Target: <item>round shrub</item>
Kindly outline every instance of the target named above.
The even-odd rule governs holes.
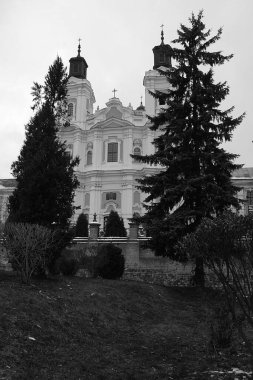
[[[59,262],[59,270],[63,275],[70,276],[74,276],[77,272],[79,268],[79,264],[77,259],[73,257],[69,257],[64,254],[60,257]]]
[[[124,271],[125,261],[124,257],[122,254],[122,249],[116,246],[111,243],[107,244],[104,244],[99,247],[97,256],[96,257],[95,268],[96,274],[100,276],[105,279],[115,279],[119,278],[123,275]]]

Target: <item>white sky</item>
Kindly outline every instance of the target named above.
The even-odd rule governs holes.
[[[78,38],[81,38],[82,54],[89,65],[87,79],[91,82],[96,98],[95,110],[98,104],[101,109],[112,95],[113,88],[119,90],[116,94],[125,106],[131,103],[135,109],[140,104],[140,96],[144,95],[143,78],[146,70],[152,69],[153,63],[152,48],[160,43],[160,25],[164,23],[165,43],[169,43],[178,36],[176,32],[180,23],[187,24],[192,11],[197,14],[200,9],[204,9],[204,23],[215,33],[219,27],[223,26],[223,33],[219,42],[211,47],[215,50],[221,50],[225,54],[234,54],[234,59],[215,70],[217,80],[227,81],[230,88],[230,93],[223,107],[235,106],[234,117],[245,111],[248,115],[234,133],[233,141],[225,146],[227,151],[241,155],[237,162],[253,167],[253,104],[252,100],[253,76],[253,34],[252,30],[253,0],[98,0],[0,0],[0,50],[1,54],[0,73],[0,112],[1,116],[0,129],[0,178],[11,178],[10,165],[17,158],[24,139],[25,126],[32,115],[31,107],[32,103],[31,88],[34,81],[41,83],[58,53],[67,67],[70,58],[77,55]]]

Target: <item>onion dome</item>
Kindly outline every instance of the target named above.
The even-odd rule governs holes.
[[[140,105],[141,106],[138,106],[136,110],[141,111],[145,111],[145,106],[144,108],[142,101]]]
[[[172,66],[171,63],[172,49],[170,45],[166,44],[164,44],[164,37],[163,26],[162,24],[161,39],[161,44],[157,46],[156,46],[152,49],[154,54],[154,64],[153,69],[156,69],[160,67],[161,66],[167,67],[168,68]]]
[[[81,49],[80,43],[80,39],[79,38],[78,53],[77,57],[74,57],[69,60],[70,64],[69,73],[69,77],[73,76],[74,77],[82,79],[86,79],[88,65],[85,59],[80,55]]]

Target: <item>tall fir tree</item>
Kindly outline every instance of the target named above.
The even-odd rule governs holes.
[[[35,223],[64,230],[68,228],[74,209],[73,202],[75,189],[78,185],[78,181],[73,170],[80,160],[77,158],[72,159],[67,153],[65,144],[60,141],[58,137],[58,125],[60,120],[64,120],[66,114],[67,80],[66,68],[64,68],[61,58],[57,57],[53,65],[49,67],[44,86],[34,84],[33,90],[35,115],[31,119],[26,128],[26,133],[25,140],[18,159],[12,165],[12,172],[17,181],[17,187],[12,195],[9,199],[9,220],[15,222],[22,222]]]
[[[105,229],[105,236],[108,237],[112,236],[115,237],[125,237],[126,235],[126,229],[125,229],[123,220],[116,211],[111,211],[108,218]]]
[[[217,51],[209,52],[209,47],[221,38],[222,29],[218,30],[217,34],[211,37],[211,31],[207,30],[203,22],[203,11],[196,16],[194,14],[189,18],[190,26],[181,25],[178,31],[178,38],[171,42],[177,46],[172,47],[172,56],[177,64],[173,68],[159,72],[168,78],[168,89],[167,93],[157,92],[155,97],[165,102],[164,108],[159,114],[151,119],[151,129],[160,132],[154,140],[155,154],[143,156],[132,156],[137,160],[154,165],[161,165],[161,171],[156,174],[139,179],[139,189],[148,194],[145,200],[147,213],[143,216],[141,221],[145,224],[152,238],[152,243],[158,255],[165,255],[177,260],[184,259],[175,252],[175,245],[184,235],[195,230],[200,223],[203,217],[212,217],[232,206],[238,209],[239,205],[236,195],[238,188],[231,183],[231,173],[242,166],[234,163],[236,155],[228,153],[220,146],[222,142],[231,140],[233,130],[241,123],[244,114],[235,118],[231,115],[233,107],[226,110],[220,110],[220,104],[230,92],[226,82],[215,84],[213,67],[222,64],[231,59],[232,55],[226,56]],[[197,259],[194,278],[197,284],[203,285],[204,281],[203,265],[202,261]]]

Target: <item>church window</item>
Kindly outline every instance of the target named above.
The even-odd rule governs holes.
[[[111,200],[116,200],[116,193],[110,192],[108,193],[106,193],[106,201]]]
[[[247,193],[247,199],[248,205],[253,205],[253,190],[248,190]]]
[[[141,155],[141,149],[139,147],[135,147],[134,150],[134,154],[137,155]]]
[[[112,142],[113,143],[108,143],[108,150],[107,161],[110,162],[117,162],[118,160],[118,143]]]
[[[247,196],[248,212],[249,214],[253,214],[253,190],[249,189],[251,190],[247,190]]]
[[[84,202],[85,206],[89,207],[90,205],[90,194],[88,193],[86,193],[84,198]]]
[[[66,147],[66,153],[71,159],[73,156],[73,145],[72,144],[68,144]]]
[[[133,151],[133,154],[136,155],[140,156],[141,154],[141,148],[139,147],[135,147]],[[133,163],[134,162],[138,163],[139,161],[137,159],[133,159]]]
[[[140,204],[140,192],[136,191],[135,191],[133,195],[133,204]]]
[[[73,116],[73,114],[74,108],[73,103],[69,103],[68,108],[68,116]]]
[[[91,165],[92,163],[92,151],[88,151],[87,154],[87,165]]]

